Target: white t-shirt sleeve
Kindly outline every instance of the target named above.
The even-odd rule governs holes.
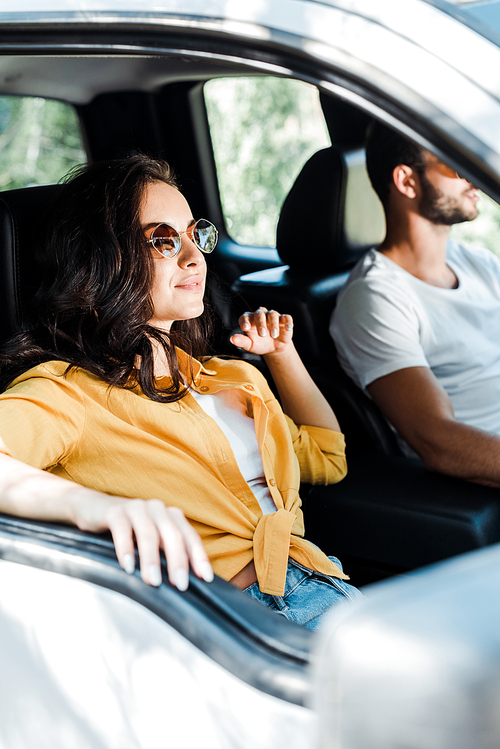
[[[415,301],[402,289],[395,288],[395,283],[378,281],[374,284],[367,282],[365,277],[351,282],[342,293],[331,320],[330,331],[336,345],[340,363],[349,376],[363,389],[376,379],[404,368],[420,366],[429,367],[420,339],[421,318]]]

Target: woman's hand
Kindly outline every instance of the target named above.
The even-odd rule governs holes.
[[[268,310],[263,306],[252,312],[245,312],[238,321],[243,334],[234,334],[230,339],[233,345],[252,353],[259,355],[271,355],[283,353],[292,347],[293,325],[292,316],[285,314],[281,314],[273,310]]]
[[[74,493],[75,521],[80,529],[97,532],[109,529],[112,535],[119,563],[128,574],[133,574],[135,567],[134,536],[138,547],[141,575],[144,582],[154,586],[161,585],[160,549],[164,551],[167,562],[169,582],[183,592],[188,586],[189,565],[197,575],[209,583],[214,579],[213,571],[199,535],[191,526],[180,509],[176,507],[167,507],[159,500],[128,499],[92,492],[92,498],[85,491]]]
[[[340,426],[329,404],[310,376],[292,342],[293,322],[291,315],[281,315],[275,311],[261,307],[253,312],[246,312],[238,320],[243,333],[231,336],[231,342],[236,346],[249,352],[263,356],[278,390],[283,410],[296,424],[320,427],[340,432]]]
[[[166,506],[158,499],[142,500],[113,496],[90,489],[58,476],[28,465],[0,451],[0,511],[22,517],[51,521],[72,523],[82,530],[93,532],[111,531],[120,565],[130,574],[134,573],[135,565],[134,536],[138,546],[142,579],[147,583],[157,586],[161,584],[160,550],[164,551],[168,567],[169,581],[180,590],[185,590],[188,586],[189,565],[197,575],[209,583],[213,578],[213,571],[199,535],[191,526],[180,509]]]

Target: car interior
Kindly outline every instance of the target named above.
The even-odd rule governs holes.
[[[372,115],[321,87],[320,71],[306,71],[300,61],[288,61],[296,76],[318,84],[321,107],[331,143],[307,158],[280,209],[275,248],[256,248],[238,243],[231,237],[223,213],[203,89],[207,80],[249,74],[248,60],[257,53],[238,50],[241,61],[218,60],[216,55],[197,56],[176,38],[165,55],[154,53],[154,39],[148,54],[121,56],[57,54],[0,56],[0,96],[33,96],[65,102],[76,110],[89,160],[116,158],[139,151],[164,157],[174,168],[194,215],[209,218],[219,229],[220,245],[210,258],[210,298],[217,317],[216,351],[236,355],[227,340],[242,312],[262,305],[294,315],[296,346],[310,372],[336,411],[347,442],[348,476],[336,486],[302,487],[307,538],[341,559],[353,585],[362,586],[500,541],[500,505],[497,491],[428,472],[418,459],[405,457],[392,430],[372,401],[341,371],[328,330],[329,319],[338,294],[359,256],[380,240],[379,227],[372,227],[366,203],[374,200],[369,187],[352,190],[352,165],[362,159],[364,136]],[[211,587],[192,579],[188,600],[200,617],[217,623],[220,640],[199,634],[200,647],[223,661],[223,665],[242,674],[254,658],[249,680],[261,689],[302,705],[308,688],[304,676],[312,635],[268,613],[220,579]],[[32,262],[38,224],[58,185],[32,185],[0,191],[0,340],[17,331],[28,313],[38,279]],[[163,604],[119,572],[110,540],[63,527],[2,516],[0,520],[1,556],[36,565],[42,547],[50,569],[56,548],[74,561],[75,576],[94,574],[78,567],[78,554],[104,560],[109,578],[101,571],[98,584],[113,586],[158,611],[182,631],[182,596],[165,585]],[[274,658],[276,679],[265,684],[259,658]],[[23,537],[33,542],[20,553],[12,540]],[[283,675],[293,673],[289,688]]]

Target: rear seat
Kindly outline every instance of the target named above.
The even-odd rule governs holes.
[[[20,329],[29,316],[30,306],[37,286],[39,270],[35,261],[36,245],[39,240],[41,226],[46,208],[59,189],[59,185],[43,185],[11,190],[0,193],[0,342],[4,341]]]

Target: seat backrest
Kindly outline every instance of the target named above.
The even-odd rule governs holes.
[[[316,152],[304,166],[283,204],[277,228],[277,247],[280,257],[288,265],[241,276],[232,289],[239,294],[241,308],[254,309],[261,305],[294,315],[294,340],[303,360],[339,417],[350,453],[377,451],[395,455],[401,454],[395,435],[376,406],[342,371],[338,363],[335,348],[328,330],[329,320],[339,292],[347,279],[351,268],[360,255],[377,241],[377,236],[366,246],[350,242],[344,230],[344,218],[348,168],[346,155],[333,146]]]
[[[277,249],[280,257],[290,268],[292,276],[310,280],[329,277],[349,268],[355,263],[363,249],[350,246],[344,235],[344,213],[348,170],[345,155],[332,146],[314,153],[303,167],[282,206],[277,227]]]
[[[235,282],[233,289],[240,297],[241,312],[262,305],[293,315],[295,326],[295,341],[305,362],[310,365],[320,363],[333,355],[333,348],[325,322],[334,304],[336,296],[348,277],[349,252],[345,252],[342,240],[342,221],[346,166],[342,155],[331,146],[314,154],[305,165],[296,180],[283,205],[277,229],[277,248],[281,258],[287,265],[242,276]]]
[[[0,193],[0,343],[18,331],[29,315],[30,305],[39,280],[35,259],[35,249],[44,215],[48,205],[59,189],[60,185],[43,185],[11,190]]]

